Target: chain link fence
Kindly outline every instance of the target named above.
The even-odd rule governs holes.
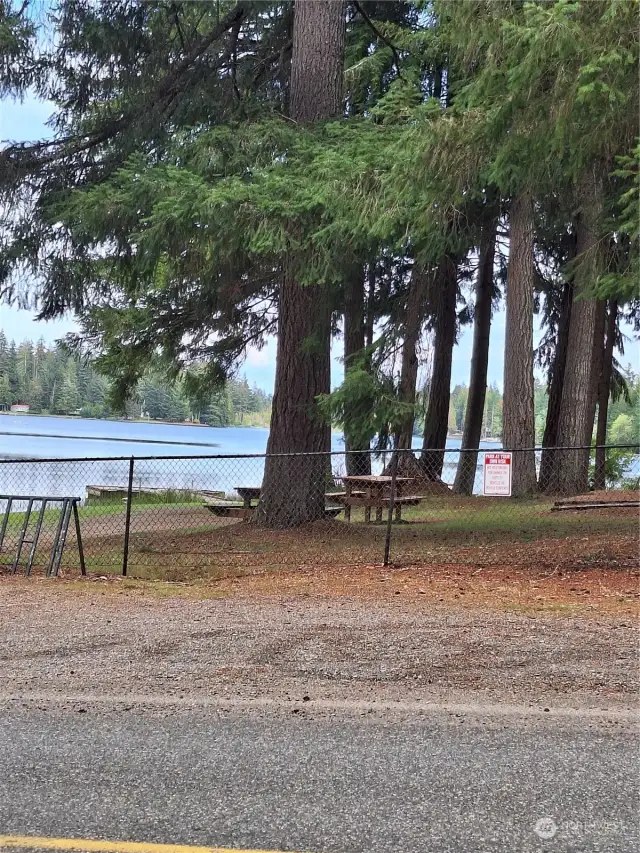
[[[471,563],[475,565],[536,561],[536,566],[559,563],[576,568],[600,561],[628,567],[637,565],[640,447],[610,446],[601,449],[583,448],[536,449],[513,452],[508,460],[512,496],[486,496],[488,467],[498,452],[486,447],[478,451],[444,450],[279,455],[142,456],[134,458],[0,459],[0,573],[76,575],[86,568],[88,575],[126,574],[132,577],[178,581],[226,578],[248,574],[324,568],[345,572],[358,565],[401,565]]]

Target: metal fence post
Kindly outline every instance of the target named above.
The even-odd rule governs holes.
[[[123,554],[122,577],[127,575],[129,548],[131,510],[133,486],[134,468],[134,458],[132,455],[129,462],[129,470],[127,496]]]
[[[391,478],[387,525],[384,552],[383,566],[388,566],[389,562],[390,549],[393,517],[395,505],[396,484],[396,480],[398,465],[398,452],[396,448],[393,453],[391,463]]]

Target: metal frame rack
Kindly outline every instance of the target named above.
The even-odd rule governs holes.
[[[42,529],[47,504],[60,504],[60,515],[53,541],[51,553],[46,572],[46,577],[54,577],[58,575],[72,513],[73,512],[80,565],[82,575],[86,575],[84,552],[81,535],[78,505],[80,498],[74,497],[19,495],[0,495],[0,500],[7,501],[0,531],[0,552],[3,546],[13,502],[26,502],[27,505],[15,555],[10,570],[14,575],[17,571],[24,546],[31,545],[25,567],[26,576],[30,575]],[[28,538],[30,519],[36,503],[41,503],[32,535]]]

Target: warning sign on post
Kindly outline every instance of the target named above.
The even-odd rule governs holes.
[[[503,496],[507,497],[511,496],[512,466],[512,454],[509,452],[487,452],[484,457],[483,476],[483,495],[488,496]]]

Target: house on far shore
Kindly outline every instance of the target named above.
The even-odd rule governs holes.
[[[20,414],[25,414],[29,413],[30,408],[28,404],[17,403],[11,405],[10,410],[11,413]]]

